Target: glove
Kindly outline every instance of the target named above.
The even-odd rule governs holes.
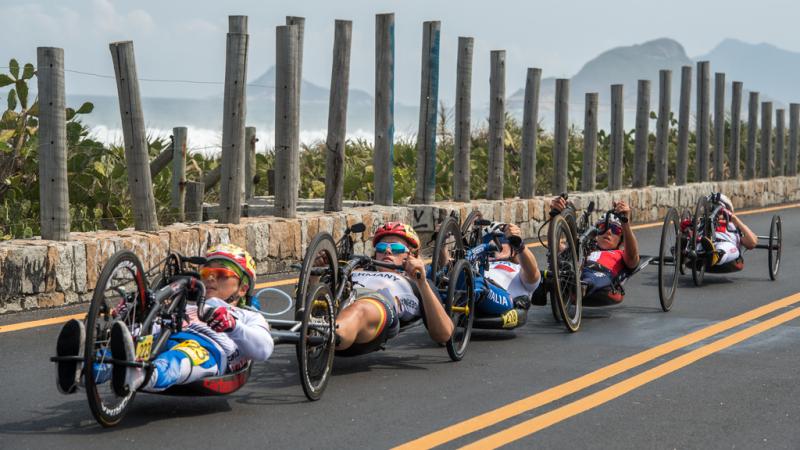
[[[216,332],[230,332],[236,327],[236,319],[228,308],[224,306],[221,306],[212,311],[211,318],[207,320],[207,324]]]

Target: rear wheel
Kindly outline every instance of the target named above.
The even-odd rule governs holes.
[[[328,232],[323,232],[316,235],[308,247],[302,263],[295,294],[295,320],[299,321],[303,320],[307,296],[310,286],[316,283],[322,283],[327,284],[332,292],[336,290],[338,278],[338,256],[333,238]]]
[[[335,341],[334,332],[335,324],[333,295],[328,285],[323,283],[313,283],[308,290],[308,295],[304,303],[302,323],[300,331],[300,338],[297,344],[296,349],[299,365],[301,383],[305,394],[309,400],[314,401],[319,399],[327,386],[332,369]]]
[[[571,226],[563,216],[555,216],[551,222],[548,235],[549,257],[549,263],[553,276],[552,298],[556,302],[562,320],[569,331],[574,332],[579,329],[582,315],[582,291],[580,277],[580,270],[576,245],[574,240]]]
[[[448,286],[445,310],[452,320],[454,327],[453,333],[446,345],[449,356],[454,361],[459,361],[463,358],[470,340],[475,311],[474,276],[469,263],[462,259],[456,262],[450,274],[450,281]]]
[[[84,383],[90,408],[97,422],[106,427],[115,426],[121,421],[135,397],[135,391],[130,391],[126,396],[120,397],[114,392],[110,378],[112,367],[107,361],[111,356],[109,341],[112,324],[119,319],[126,324],[134,339],[149,332],[140,327],[146,316],[147,302],[147,286],[141,261],[135,254],[127,250],[123,250],[114,254],[105,265],[96,284],[86,322],[86,339],[84,353]]]
[[[665,218],[662,226],[659,253],[658,275],[659,297],[662,309],[666,312],[671,309],[677,288],[678,276],[678,267],[680,267],[680,226],[677,212],[674,208],[670,208]]]
[[[781,251],[782,243],[782,225],[780,216],[774,215],[772,219],[770,227],[769,242],[768,264],[770,279],[774,281],[777,279],[780,268]]]

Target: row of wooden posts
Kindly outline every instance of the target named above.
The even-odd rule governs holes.
[[[110,43],[117,84],[135,229],[151,231],[158,227],[152,181],[152,177],[173,161],[172,206],[178,220],[201,220],[204,190],[220,182],[220,223],[239,223],[242,204],[254,195],[252,182],[255,171],[255,127],[246,127],[247,16],[230,16],[227,36],[221,165],[197,182],[185,181],[187,129],[179,126],[173,130],[173,144],[150,163],[133,46],[131,41]],[[69,235],[69,211],[67,194],[64,68],[63,49],[41,47],[37,56],[40,105],[40,173],[42,238],[66,240]],[[304,17],[286,17],[286,25],[276,27],[275,134],[275,215],[290,218],[296,215],[299,187],[299,119],[304,27]],[[726,148],[730,179],[739,179],[742,82],[733,82],[731,105],[731,143],[725,144],[725,73],[715,73],[714,140],[711,153],[710,65],[705,61],[697,63],[696,90],[696,181],[706,181],[713,168],[713,180],[723,180]],[[374,203],[384,205],[393,204],[394,87],[395,65],[394,13],[376,15],[375,51]],[[327,138],[325,211],[340,211],[342,205],[352,22],[337,19],[335,27]],[[419,127],[417,149],[415,204],[434,202],[441,22],[432,21],[423,23]],[[470,201],[470,150],[473,37],[458,38],[455,120],[453,200]],[[488,179],[486,197],[493,200],[503,199],[504,136],[506,51],[491,51]],[[797,173],[799,104],[791,104],[788,161],[784,164],[785,111],[776,110],[777,139],[774,162],[771,149],[773,103],[762,102],[760,177]],[[541,69],[529,68],[526,76],[519,197],[528,198],[535,196],[538,117]],[[569,108],[569,79],[557,79],[555,96],[554,167],[553,192],[567,191]],[[668,185],[668,141],[671,107],[671,70],[660,70],[655,150],[655,185]],[[650,111],[650,80],[638,81],[633,170],[633,187],[646,186]],[[609,191],[623,188],[624,109],[622,84],[611,85]],[[594,191],[596,179],[598,93],[586,93],[581,190]],[[692,66],[683,66],[681,73],[676,179],[678,185],[687,183]],[[759,93],[750,91],[745,179],[755,178]]]

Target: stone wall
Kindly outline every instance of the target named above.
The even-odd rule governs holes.
[[[155,233],[130,231],[110,232],[72,233],[70,242],[35,240],[13,240],[0,243],[0,313],[52,307],[89,300],[94,286],[106,260],[119,249],[130,249],[140,256],[146,269],[158,264],[172,250],[188,255],[201,254],[211,245],[222,242],[230,242],[247,248],[256,260],[259,275],[289,270],[289,265],[301,259],[307,244],[317,232],[328,231],[338,240],[347,226],[363,221],[368,228],[355,247],[357,252],[365,251],[365,241],[381,223],[391,220],[412,223],[424,238],[441,219],[454,212],[464,218],[469,211],[478,209],[486,219],[518,223],[526,237],[534,237],[538,228],[547,217],[549,197],[538,197],[530,200],[510,199],[499,201],[476,200],[470,203],[440,202],[433,205],[416,205],[389,207],[371,206],[352,208],[340,213],[304,212],[293,220],[270,217],[243,218],[239,225],[224,225],[212,223],[170,225]],[[778,177],[758,180],[699,183],[679,187],[630,189],[611,192],[602,191],[569,194],[577,207],[582,208],[595,200],[597,210],[603,211],[610,208],[612,200],[625,199],[631,206],[635,224],[661,220],[669,207],[692,208],[700,196],[719,191],[726,193],[732,200],[736,208],[764,206],[800,200],[800,177]]]

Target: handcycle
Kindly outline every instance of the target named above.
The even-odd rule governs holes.
[[[339,312],[353,292],[354,287],[350,275],[357,270],[373,270],[379,267],[402,271],[404,267],[376,260],[368,256],[355,254],[353,234],[365,232],[365,225],[360,222],[347,228],[341,238],[336,242],[329,232],[321,232],[314,237],[309,245],[301,265],[295,295],[297,308],[296,316],[302,316],[322,298],[331,309],[326,314],[333,329]],[[452,361],[461,360],[465,354],[471,330],[474,295],[471,282],[458,289],[454,283],[441,289],[437,286],[435,290],[443,304],[446,312],[453,322],[455,330],[445,345]],[[446,271],[446,276],[462,276],[471,277],[465,261],[459,259]],[[324,388],[330,375],[329,371],[320,374],[307,385],[313,388]],[[425,319],[419,319],[408,323],[401,323],[400,331],[416,326]],[[335,352],[328,352],[326,357],[332,362]],[[421,277],[426,275],[419,273],[413,276]]]
[[[588,256],[597,249],[595,238],[600,232],[600,228],[591,220],[595,204],[591,201],[585,211],[578,217],[573,203],[569,202],[563,211],[550,210],[550,218],[539,230],[539,240],[547,250],[548,269],[543,272],[543,282],[550,297],[552,312],[555,319],[562,322],[571,333],[579,330],[584,306],[591,307],[608,306],[609,303],[593,297],[583,298],[588,284],[580,279]],[[672,307],[677,287],[678,270],[681,256],[680,252],[678,215],[674,208],[669,208],[662,225],[659,252],[658,256],[641,255],[637,267],[624,270],[612,280],[611,290],[624,293],[625,282],[650,264],[658,265],[659,302],[663,311],[668,312]],[[613,209],[605,212],[604,230],[608,228],[608,221],[611,216],[618,216]],[[548,224],[547,245],[541,240],[541,230]],[[567,193],[561,193],[562,198],[568,200]]]
[[[689,224],[681,229],[680,237],[681,241],[680,250],[684,263],[680,267],[681,274],[685,274],[687,264],[691,271],[693,283],[697,286],[702,286],[706,273],[720,274],[737,272],[742,270],[744,266],[740,248],[740,257],[736,260],[720,265],[713,265],[713,253],[697,247],[701,240],[707,237],[713,241],[715,232],[719,224],[720,213],[725,206],[720,200],[721,193],[716,193],[698,198],[693,215],[687,208],[681,216],[681,223]],[[777,279],[780,268],[782,241],[782,224],[780,215],[775,214],[772,218],[768,235],[757,235],[759,243],[754,248],[768,250],[768,277],[773,281]]]
[[[198,315],[202,314],[205,301],[205,288],[196,267],[207,263],[204,257],[187,257],[174,252],[168,255],[152,288],[148,286],[147,276],[140,259],[131,251],[123,250],[114,254],[105,265],[98,278],[85,322],[86,336],[83,356],[56,356],[49,359],[54,362],[70,361],[83,362],[81,378],[93,416],[103,427],[113,427],[121,421],[132,404],[137,392],[132,390],[119,397],[112,388],[111,381],[100,374],[112,365],[147,368],[147,377],[151,375],[152,362],[165,347],[171,335],[183,330],[187,317],[186,307],[191,304],[197,307]],[[294,321],[267,319],[274,343],[292,343],[296,345],[304,391],[310,400],[317,400],[323,391],[309,391],[307,386],[310,349],[324,347],[332,342],[332,331],[306,313]],[[218,376],[207,377],[188,384],[174,386],[157,394],[174,395],[209,396],[231,394],[246,384],[251,371],[251,362],[235,371]],[[109,342],[112,325],[117,320],[123,320],[135,341],[136,362],[112,359]],[[253,311],[269,315],[251,307]]]

